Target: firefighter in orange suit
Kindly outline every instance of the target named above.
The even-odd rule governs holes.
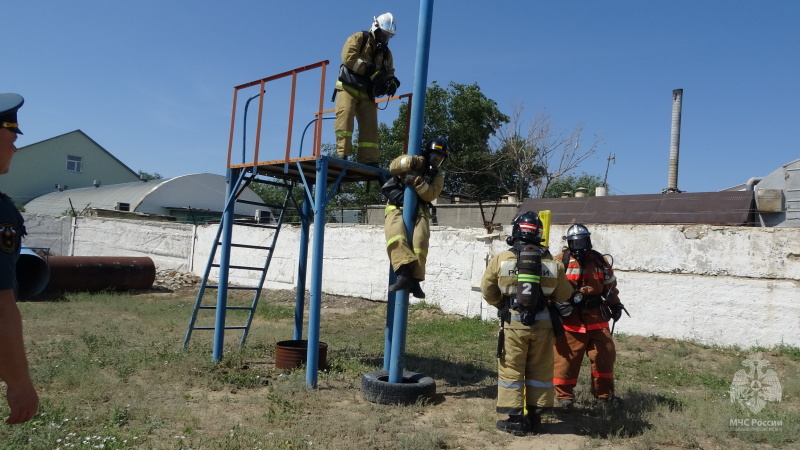
[[[352,138],[354,130],[354,119],[358,120],[358,153],[356,162],[376,166],[379,153],[377,111],[374,98],[386,95],[394,95],[401,82],[394,77],[393,57],[388,45],[389,39],[395,35],[396,27],[392,13],[386,13],[374,18],[370,31],[360,31],[347,38],[342,50],[342,63],[336,85],[335,102],[336,115],[334,124],[337,141],[337,153],[339,158],[345,159],[352,154]]]
[[[396,282],[388,287],[388,291],[409,290],[414,297],[426,298],[419,283],[424,280],[430,233],[430,223],[433,207],[432,203],[441,193],[444,183],[444,175],[440,167],[449,155],[449,147],[445,139],[435,138],[424,143],[422,154],[417,156],[403,155],[394,159],[390,165],[390,171],[395,175],[381,188],[388,200],[385,212],[385,231],[387,251],[391,263],[397,277]],[[415,220],[411,247],[408,242],[406,229],[403,217],[403,206],[405,186],[412,186],[417,196],[417,212]]]
[[[572,300],[563,304],[560,310],[565,331],[564,336],[555,341],[555,369],[553,381],[559,405],[564,408],[574,407],[574,391],[584,355],[589,357],[591,364],[591,394],[598,399],[619,407],[621,400],[615,396],[613,370],[616,357],[615,347],[609,327],[609,320],[618,321],[624,308],[619,299],[616,279],[611,265],[602,254],[592,249],[589,231],[583,224],[577,223],[568,228],[566,238],[568,246],[556,258],[566,263],[567,277],[574,288]]]
[[[572,288],[566,278],[564,265],[552,256],[546,248],[541,246],[543,224],[535,212],[528,211],[521,214],[513,221],[512,234],[507,240],[511,248],[498,254],[491,259],[482,278],[481,289],[484,300],[498,309],[498,315],[501,319],[501,330],[498,339],[498,391],[496,409],[499,414],[508,414],[508,419],[497,421],[497,429],[519,436],[539,433],[541,426],[541,412],[553,406],[553,348],[556,335],[563,334],[559,315],[554,303],[568,301],[572,292]],[[528,415],[524,414],[526,404]]]

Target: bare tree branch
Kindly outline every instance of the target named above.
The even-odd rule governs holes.
[[[531,121],[527,128],[523,133],[523,105],[516,105],[508,123],[498,130],[497,146],[494,152],[495,157],[493,165],[494,169],[505,167],[509,170],[513,169],[512,184],[507,180],[502,184],[504,188],[517,192],[522,200],[529,197],[538,198],[542,196],[550,184],[577,168],[598,149],[600,141],[597,137],[587,146],[583,141],[583,124],[578,124],[571,130],[555,131],[552,119],[549,113],[543,112],[537,114]]]

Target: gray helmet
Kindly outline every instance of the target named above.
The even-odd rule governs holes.
[[[570,251],[577,256],[582,257],[586,252],[592,248],[590,236],[591,234],[586,226],[580,223],[576,223],[571,226],[568,229],[565,237]]]

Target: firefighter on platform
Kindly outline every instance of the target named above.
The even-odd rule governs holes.
[[[385,234],[388,255],[397,278],[395,283],[389,286],[388,291],[409,290],[414,297],[426,298],[419,283],[425,279],[425,270],[430,234],[430,222],[435,209],[432,203],[441,193],[444,183],[444,174],[440,167],[449,156],[449,147],[445,139],[437,138],[425,142],[421,156],[403,155],[392,160],[389,170],[394,174],[382,187],[382,192],[387,198],[387,205],[385,211]],[[406,186],[412,186],[417,196],[417,211],[414,223],[412,245],[409,245],[403,214],[404,191]]]
[[[615,396],[613,370],[616,357],[615,347],[609,327],[609,320],[618,321],[624,308],[618,296],[617,284],[612,265],[605,256],[592,249],[589,230],[582,224],[576,223],[569,227],[566,234],[567,246],[557,258],[565,264],[568,278],[574,289],[570,302],[562,304],[560,310],[565,331],[564,335],[555,341],[555,368],[553,381],[559,405],[564,408],[573,408],[575,399],[574,392],[584,355],[588,355],[591,365],[591,393],[595,398],[619,407],[621,400]]]
[[[541,415],[544,410],[553,406],[553,348],[556,335],[564,333],[555,303],[567,301],[573,291],[566,278],[564,266],[560,261],[552,257],[546,247],[542,247],[543,225],[536,212],[526,211],[513,220],[512,234],[506,241],[512,247],[493,257],[488,264],[482,279],[481,289],[484,300],[497,308],[502,323],[498,342],[498,391],[496,409],[498,413],[507,414],[509,419],[497,421],[497,428],[517,436],[540,433]]]
[[[394,76],[395,72],[392,54],[388,47],[389,40],[395,35],[396,27],[392,13],[386,13],[374,18],[370,31],[359,31],[348,37],[342,49],[342,62],[335,90],[335,106],[336,114],[334,127],[337,141],[337,154],[339,158],[346,159],[352,154],[352,139],[354,131],[354,118],[358,123],[358,153],[356,162],[377,167],[379,145],[378,140],[378,125],[375,98],[386,95],[393,96],[400,85],[399,80]]]

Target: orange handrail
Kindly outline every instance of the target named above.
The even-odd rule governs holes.
[[[227,167],[230,168],[233,148],[233,140],[235,127],[237,99],[240,90],[259,85],[261,90],[258,92],[265,93],[265,83],[283,78],[288,76],[292,76],[292,89],[290,97],[289,124],[287,136],[287,146],[285,156],[285,161],[289,160],[291,143],[292,127],[294,115],[296,82],[297,74],[303,72],[319,68],[321,68],[320,97],[318,112],[317,114],[321,115],[324,96],[324,92],[326,68],[330,61],[325,60],[316,63],[298,68],[258,80],[243,84],[234,87],[234,94],[231,119],[231,124],[227,160]],[[253,165],[258,165],[258,158],[260,139],[260,135],[263,113],[263,95],[261,95],[259,101],[259,106],[254,154]],[[321,145],[321,131],[315,144],[315,152],[318,156],[318,149]],[[317,129],[321,130],[318,125]]]
[[[322,115],[328,113],[335,112],[335,109],[323,110],[325,95],[325,85],[326,71],[329,61],[325,60],[316,63],[236,86],[234,90],[227,160],[227,167],[240,166],[245,164],[232,164],[233,143],[235,132],[237,102],[239,93],[243,89],[259,86],[260,90],[254,149],[252,165],[256,167],[259,163],[259,151],[261,139],[262,122],[264,109],[264,100],[266,89],[266,83],[292,76],[285,155],[282,162],[289,162],[290,158],[297,83],[297,74],[319,68],[321,69],[320,86],[318,110],[314,115],[318,119],[314,127],[314,137],[312,143],[312,157],[303,157],[302,159],[308,159],[319,158],[321,153],[322,129]],[[375,101],[376,105],[391,100],[408,98],[410,111],[412,94],[408,93],[381,99]],[[408,139],[410,123],[410,117],[407,117],[404,149],[404,153],[408,153]]]
[[[408,113],[406,119],[406,123],[404,147],[404,154],[407,154],[408,150],[408,142],[410,123],[410,116],[412,97],[413,97],[412,93],[408,93],[376,100],[375,99],[376,107],[380,103],[387,102],[391,100],[408,98],[409,105],[408,106]],[[330,109],[328,110],[321,110],[320,113],[314,114],[318,119],[324,114],[335,112],[335,109]],[[321,144],[320,142],[315,149],[315,156],[319,156]],[[319,119],[317,122],[317,126],[321,126]],[[318,136],[315,133],[315,144]]]

